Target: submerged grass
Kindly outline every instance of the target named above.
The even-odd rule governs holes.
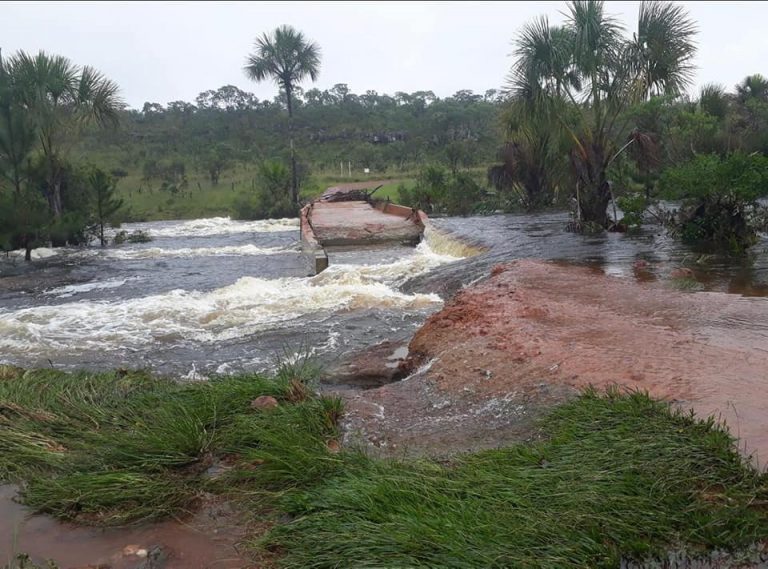
[[[154,379],[143,373],[65,374],[52,371],[24,372],[0,382],[0,478],[24,484],[23,498],[32,508],[83,523],[114,525],[181,514],[204,492],[224,494],[262,516],[271,511],[277,521],[267,534],[251,541],[254,548],[274,553],[276,564],[288,567],[617,567],[622,559],[647,559],[676,548],[700,555],[712,550],[743,548],[768,537],[768,480],[736,452],[732,436],[712,420],[699,420],[643,395],[589,392],[554,411],[542,422],[543,441],[454,457],[450,462],[379,460],[353,449],[339,449],[337,424],[343,410],[339,399],[316,396],[298,374],[304,368],[285,366],[274,379],[251,375],[223,378],[203,383],[180,384]],[[272,395],[281,403],[274,409],[254,410],[249,403],[260,395]],[[231,468],[211,478],[205,472],[211,465],[224,462]]]

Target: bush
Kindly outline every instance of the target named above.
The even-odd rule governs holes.
[[[618,206],[623,212],[621,223],[629,229],[637,229],[643,224],[643,215],[648,205],[648,200],[644,194],[638,192],[619,197],[616,201]]]
[[[667,170],[662,176],[659,184],[664,198],[683,200],[683,207],[676,222],[676,230],[684,240],[724,246],[735,252],[740,252],[756,242],[756,228],[750,221],[750,212],[757,208],[757,199],[768,192],[768,158],[755,154],[748,155],[738,152],[722,158],[715,155],[700,155],[688,162]]]
[[[451,215],[464,215],[486,211],[493,208],[493,204],[487,200],[485,191],[472,177],[469,173],[461,172],[451,174],[441,167],[437,166],[428,166],[419,173],[414,187],[410,189],[402,184],[398,187],[398,197],[400,202],[405,205],[432,213],[445,213]]]
[[[283,163],[267,161],[261,164],[258,168],[255,193],[245,192],[239,195],[233,206],[235,218],[248,220],[253,219],[262,219],[292,217],[297,216],[297,208],[291,199],[291,172]]]

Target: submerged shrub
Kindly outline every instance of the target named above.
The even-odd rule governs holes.
[[[129,234],[125,230],[121,230],[113,237],[113,243],[116,245],[122,244],[126,242],[133,243],[143,243],[150,242],[153,240],[150,234],[142,230],[136,230]]]
[[[742,252],[756,242],[756,228],[749,213],[758,207],[757,199],[768,193],[768,158],[761,155],[736,152],[722,158],[716,155],[699,155],[687,163],[668,169],[661,178],[660,187],[664,198],[683,200],[683,206],[675,221],[677,233],[686,241],[724,247],[733,252]]]
[[[233,206],[236,219],[246,219],[244,220],[293,217],[297,216],[297,209],[291,198],[291,174],[288,168],[280,162],[266,161],[259,165],[256,178],[256,192],[243,192],[236,199]]]

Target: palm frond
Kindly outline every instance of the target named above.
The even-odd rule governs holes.
[[[296,84],[309,77],[312,81],[316,80],[319,74],[321,53],[319,46],[315,43],[307,40],[303,33],[286,24],[277,28],[271,33],[264,33],[256,39],[254,52],[247,57],[244,71],[249,78],[258,82],[271,78],[283,89],[292,90]]]
[[[568,4],[567,25],[573,35],[573,56],[575,64],[584,78],[594,81],[602,68],[616,58],[616,52],[621,44],[620,36],[624,28],[614,17],[606,13],[604,2],[597,0],[573,0]]]
[[[644,84],[646,94],[680,94],[692,81],[695,68],[692,62],[697,50],[694,39],[698,29],[683,7],[669,2],[652,0],[642,2],[640,7],[637,33],[634,38],[633,47],[636,69]]]
[[[727,113],[729,105],[729,97],[724,87],[718,84],[709,83],[701,86],[698,105],[699,110],[717,118],[721,119],[725,117]]]

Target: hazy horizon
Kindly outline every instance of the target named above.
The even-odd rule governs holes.
[[[293,25],[322,47],[322,65],[318,82],[305,82],[301,87],[327,89],[338,83],[346,83],[354,93],[370,90],[388,94],[429,90],[443,98],[465,88],[478,93],[501,88],[511,63],[512,40],[522,25],[540,15],[548,15],[553,23],[563,19],[564,2],[322,2],[3,2],[0,24],[0,46],[5,56],[20,49],[30,52],[43,50],[69,57],[76,64],[94,66],[120,85],[122,97],[131,108],[141,108],[145,102],[192,101],[200,92],[231,84],[270,101],[278,92],[271,82],[257,84],[247,79],[241,69],[257,35],[283,24]],[[682,2],[699,26],[696,79],[689,92],[696,92],[704,83],[717,82],[730,89],[747,75],[761,72],[767,75],[768,46],[759,27],[744,24],[765,21],[768,11],[767,2]],[[636,24],[639,2],[607,2],[608,11],[620,18],[630,34]]]

